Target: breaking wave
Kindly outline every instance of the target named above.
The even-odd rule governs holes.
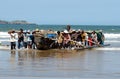
[[[106,33],[104,34],[106,39],[105,42],[120,42],[120,33],[118,34],[110,33]],[[10,35],[6,32],[0,32],[0,41],[9,41]]]

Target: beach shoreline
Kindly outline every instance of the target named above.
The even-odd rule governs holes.
[[[99,50],[94,49],[90,50],[84,50],[75,52],[66,50],[66,51],[51,50],[39,51],[17,51],[13,52],[8,50],[7,51],[3,50],[0,50],[0,56],[1,60],[0,64],[4,65],[0,67],[0,76],[4,77],[5,75],[9,77],[18,77],[22,76],[23,77],[30,77],[28,76],[35,77],[40,77],[45,78],[43,77],[59,78],[63,77],[64,78],[71,78],[75,77],[82,78],[103,78],[101,77],[107,78],[118,77],[119,79],[119,73],[118,75],[120,69],[119,66],[120,65],[119,61],[115,61],[118,60],[119,60],[119,55],[120,55],[119,51],[115,50]],[[108,67],[108,65],[111,65],[111,67]],[[37,75],[32,73],[36,73],[37,71]],[[100,74],[102,75],[97,75]],[[10,72],[7,72],[8,71]],[[55,74],[57,75],[54,75]]]

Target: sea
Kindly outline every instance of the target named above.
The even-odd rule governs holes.
[[[18,51],[12,52],[9,50],[0,50],[0,77],[14,77],[37,78],[43,78],[47,79],[52,78],[50,79],[56,78],[54,79],[60,78],[71,79],[90,78],[109,78],[120,78],[120,25],[71,25],[71,28],[75,30],[81,29],[82,30],[89,31],[98,30],[102,30],[105,36],[105,44],[110,44],[110,46],[103,47],[91,49],[81,50],[77,51],[73,50],[43,50],[45,51],[40,50],[39,52],[37,51],[26,51],[28,52],[22,51]],[[28,24],[30,25],[22,24],[0,24],[0,43],[4,45],[4,44],[8,44],[9,46],[9,40],[10,36],[8,33],[8,31],[14,29],[14,30],[18,30],[21,28],[24,30],[28,30],[32,31],[36,29],[45,30],[52,30],[61,31],[65,29],[67,25],[44,25]]]

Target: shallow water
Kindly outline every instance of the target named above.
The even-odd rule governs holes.
[[[0,65],[1,63],[0,70],[0,77],[21,77],[55,77],[72,78],[76,77],[81,78],[116,78],[114,77],[119,78],[120,76],[120,61],[119,63],[120,58],[120,54],[119,50],[108,50],[112,48],[111,46],[109,47],[101,48],[88,50],[72,51],[68,50],[62,51],[64,50],[57,50],[39,51],[33,51],[29,52],[25,51],[19,51],[13,52],[5,50],[0,50]],[[103,50],[106,48],[107,48],[107,50]]]

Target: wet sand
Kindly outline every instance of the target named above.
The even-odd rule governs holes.
[[[120,76],[120,64],[119,59],[120,61],[120,55],[119,50],[102,50],[102,48],[100,49],[83,50],[77,51],[70,51],[68,50],[64,51],[56,50],[38,51],[12,51],[12,52],[9,50],[0,50],[0,65],[1,63],[0,70],[0,77],[37,77],[60,78],[58,77],[65,78],[119,78]]]

